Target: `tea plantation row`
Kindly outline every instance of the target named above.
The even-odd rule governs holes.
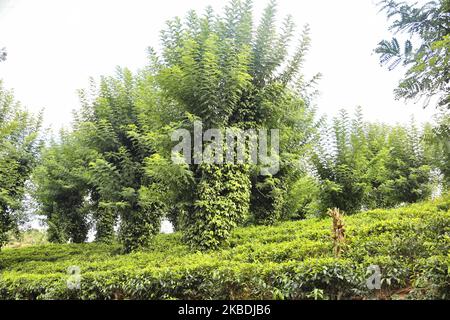
[[[237,229],[227,247],[219,251],[203,252],[194,252],[184,245],[180,234],[162,235],[158,236],[149,250],[126,255],[122,255],[118,245],[86,244],[41,245],[15,249],[4,249],[0,253],[0,299],[375,299],[428,299],[450,299],[450,195],[439,199],[389,210],[373,210],[345,217],[346,231],[346,241],[343,253],[340,258],[333,257],[333,244],[331,238],[331,218],[324,218],[282,223],[271,227],[249,227]],[[367,285],[367,280],[372,274],[367,267],[377,265],[381,272],[381,290],[370,290]],[[67,273],[68,267],[80,271],[77,288],[67,284],[74,278]]]

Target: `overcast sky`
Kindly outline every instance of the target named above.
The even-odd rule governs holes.
[[[8,59],[0,64],[0,76],[7,88],[13,88],[17,99],[30,110],[35,111],[45,108],[45,124],[56,129],[69,124],[72,118],[72,110],[78,108],[77,89],[88,87],[89,76],[97,78],[101,75],[112,74],[117,64],[135,70],[146,65],[146,50],[148,46],[159,47],[159,31],[164,27],[165,21],[175,16],[184,16],[189,9],[203,10],[208,4],[221,11],[224,0],[166,0],[162,1],[138,0],[0,0],[0,47],[7,47]],[[308,76],[320,71],[324,75],[319,85],[321,95],[317,101],[320,113],[334,116],[341,107],[352,111],[358,105],[363,107],[366,119],[391,123],[408,122],[412,114],[419,121],[431,120],[432,108],[423,110],[421,105],[394,100],[393,91],[401,76],[401,70],[390,72],[379,66],[378,59],[373,50],[379,41],[390,36],[384,13],[379,13],[375,4],[377,0],[278,0],[279,21],[287,14],[291,14],[299,27],[306,23],[311,25],[312,47],[305,66],[305,71]],[[255,16],[258,20],[267,0],[254,0]]]

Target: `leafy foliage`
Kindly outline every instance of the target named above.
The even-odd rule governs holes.
[[[450,113],[442,112],[437,115],[439,122],[437,126],[430,128],[428,127],[426,138],[429,146],[433,164],[439,171],[443,177],[443,188],[447,190],[450,186],[450,139],[449,141],[450,133]]]
[[[230,164],[221,166],[204,164],[200,166],[202,174],[201,182],[197,186],[197,192],[198,196],[194,204],[195,210],[187,216],[186,235],[186,240],[193,245],[205,249],[217,248],[230,237],[231,231],[249,215],[250,181],[248,177],[248,165],[234,165]]]
[[[340,116],[334,119],[333,128],[326,128],[321,142],[312,158],[316,174],[320,182],[320,194],[322,210],[336,207],[348,213],[357,212],[364,208],[391,207],[404,203],[411,203],[426,199],[431,194],[431,175],[432,161],[427,151],[428,147],[423,133],[419,132],[413,121],[409,127],[370,124],[363,121],[361,110],[358,108],[354,119],[350,119],[346,112],[342,111]]]
[[[5,250],[0,254],[0,266],[2,273],[0,280],[0,299],[7,299],[315,299],[354,299],[383,297],[395,299],[405,288],[409,288],[406,298],[415,299],[431,298],[446,299],[450,293],[448,268],[450,264],[449,256],[450,204],[448,195],[441,199],[388,210],[379,209],[345,217],[346,233],[346,246],[339,259],[334,257],[331,229],[332,218],[325,218],[283,223],[277,226],[253,226],[234,230],[227,247],[220,250],[204,253],[190,251],[180,234],[160,235],[155,238],[152,247],[144,251],[125,255],[120,254],[120,247],[116,245],[92,244],[47,245]],[[367,268],[371,265],[380,265],[382,290],[368,290],[366,286]],[[67,288],[67,268],[74,265],[81,268],[81,290],[71,290]]]
[[[48,232],[48,239],[53,242],[64,243],[68,241],[78,243],[86,240],[90,225],[89,221],[90,203],[84,200],[89,196],[88,190],[89,178],[86,168],[90,158],[94,158],[95,156],[90,149],[77,141],[76,137],[62,131],[59,142],[53,141],[48,148],[44,149],[43,153],[41,157],[41,162],[33,173],[33,180],[36,185],[34,192],[34,196],[39,204],[39,213],[47,216]]]
[[[401,63],[409,68],[395,92],[398,97],[409,99],[417,97],[426,97],[428,102],[432,96],[438,96],[438,105],[446,108],[450,107],[450,90],[449,83],[450,75],[448,66],[450,57],[450,0],[429,1],[422,6],[413,5],[392,0],[384,0],[380,2],[381,10],[386,12],[389,19],[394,19],[390,27],[394,32],[403,32],[410,35],[410,39],[406,40],[403,49],[398,39],[394,38],[390,41],[382,40],[375,51],[380,55],[380,63],[388,65],[390,71]],[[418,44],[414,46],[412,37],[418,38]]]
[[[4,49],[6,48],[2,48],[1,50],[0,48],[0,61],[2,61],[6,60],[7,54],[6,50]]]
[[[166,110],[156,110],[159,96],[155,93],[152,74],[144,71],[135,76],[125,69],[118,69],[116,77],[103,77],[98,88],[93,82],[90,91],[81,91],[82,107],[76,118],[73,131],[67,134],[63,133],[59,142],[52,145],[44,155],[42,165],[36,170],[35,181],[38,186],[37,198],[41,204],[41,213],[47,216],[53,230],[57,230],[60,237],[51,240],[84,242],[88,229],[88,219],[95,223],[97,242],[111,242],[116,238],[115,227],[120,222],[119,236],[123,242],[127,251],[147,245],[152,235],[159,232],[160,220],[162,216],[160,201],[151,202],[145,185],[152,183],[145,170],[145,159],[153,154],[151,137],[147,136],[151,123],[145,115],[149,112],[156,117],[162,114]],[[72,234],[71,228],[80,235]]]
[[[24,218],[24,213],[22,209],[22,202],[25,192],[26,183],[36,163],[41,145],[41,141],[39,137],[39,132],[41,121],[40,117],[35,117],[24,110],[19,103],[15,101],[13,95],[3,88],[2,82],[0,82],[0,249],[7,241],[7,232],[17,227],[18,222]]]
[[[47,235],[45,231],[34,229],[28,229],[22,231],[13,233],[5,247],[10,248],[20,248],[29,246],[40,245],[44,245],[49,243],[47,239]]]
[[[324,120],[316,118],[316,110],[311,104],[314,94],[311,90],[320,75],[306,82],[300,72],[310,45],[309,26],[303,27],[297,47],[291,56],[289,48],[296,32],[291,16],[284,19],[281,30],[276,28],[276,3],[271,1],[263,12],[260,22],[254,27],[251,1],[231,0],[221,16],[208,7],[202,16],[191,10],[184,19],[176,18],[168,22],[161,34],[161,53],[149,49],[149,65],[135,74],[119,67],[115,76],[102,78],[97,86],[93,80],[91,88],[80,92],[82,108],[76,115],[72,131],[63,133],[44,153],[42,164],[33,176],[37,187],[36,198],[40,204],[40,212],[48,217],[50,239],[55,242],[84,242],[89,228],[95,227],[97,241],[109,243],[119,239],[127,252],[146,247],[158,231],[162,217],[169,219],[178,231],[182,231],[186,242],[199,249],[213,249],[225,244],[235,226],[253,224],[274,224],[284,219],[300,219],[325,213],[327,208],[337,207],[350,214],[365,208],[387,207],[424,200],[429,196],[432,168],[439,168],[445,175],[447,162],[429,159],[443,155],[437,143],[425,145],[423,134],[414,127],[392,127],[364,122],[360,109],[353,120],[344,112],[334,122],[332,128],[323,127]],[[202,164],[174,164],[171,160],[173,143],[169,137],[175,129],[184,129],[193,136],[195,121],[202,121],[204,134],[207,129],[280,129],[280,169],[276,174],[260,175],[260,165]],[[325,130],[319,139],[320,128]],[[437,141],[436,133],[430,141]]]

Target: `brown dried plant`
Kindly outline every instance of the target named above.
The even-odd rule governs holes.
[[[343,214],[338,208],[328,209],[328,215],[332,218],[333,224],[332,229],[333,249],[335,257],[340,257],[345,245],[345,227],[343,219]]]

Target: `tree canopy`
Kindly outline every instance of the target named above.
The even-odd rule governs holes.
[[[19,222],[23,220],[24,216],[22,201],[25,193],[26,183],[39,157],[39,150],[41,146],[41,141],[39,138],[39,132],[41,121],[41,117],[36,117],[24,110],[18,102],[14,100],[13,94],[5,89],[2,82],[0,80],[0,248],[7,240],[6,236],[7,232],[17,228]]]
[[[408,38],[402,46],[399,39],[394,37],[391,41],[385,40],[381,41],[375,51],[380,55],[380,62],[388,66],[390,70],[402,63],[407,69],[406,73],[395,92],[397,97],[409,99],[424,97],[427,105],[432,97],[436,97],[438,106],[450,108],[450,71],[449,67],[450,51],[450,0],[430,1],[421,6],[414,4],[410,5],[403,1],[389,0],[380,1],[381,8],[392,22],[390,28],[395,33],[402,33],[407,34]]]
[[[290,15],[278,24],[276,3],[271,0],[257,23],[253,20],[251,0],[230,0],[221,15],[209,7],[202,13],[191,11],[184,17],[171,19],[161,33],[161,50],[148,49],[148,64],[136,72],[118,67],[114,75],[91,80],[90,87],[79,91],[81,106],[75,113],[72,126],[51,138],[41,153],[39,136],[40,118],[31,116],[15,102],[10,93],[1,89],[0,140],[0,209],[2,242],[6,233],[17,225],[26,183],[31,178],[38,213],[46,217],[49,241],[62,243],[87,241],[90,231],[95,231],[95,241],[105,243],[120,242],[125,253],[147,247],[160,229],[162,219],[168,219],[191,248],[202,250],[215,249],[227,243],[235,227],[245,225],[272,225],[284,220],[321,216],[330,208],[337,208],[349,215],[365,209],[394,207],[406,203],[418,202],[429,197],[438,182],[448,187],[448,116],[442,117],[439,126],[397,125],[393,126],[365,121],[361,109],[357,108],[354,118],[344,111],[330,122],[318,116],[314,103],[316,81],[320,79],[320,73],[305,81],[302,68],[311,42],[307,25],[298,31]],[[403,61],[405,65],[413,64],[406,75],[419,84],[418,92],[403,97],[448,93],[445,83],[447,51],[444,21],[446,2],[431,3],[421,9],[389,1],[384,6],[390,16],[401,15],[392,27],[419,34],[424,45],[416,50],[407,41],[407,55],[394,48],[399,41],[382,42],[377,50],[383,62],[393,67]],[[243,131],[249,134],[242,145],[250,145],[254,137],[259,144],[256,151],[267,150],[266,154],[256,162],[240,161],[234,153],[240,150],[239,140]],[[175,132],[182,132],[181,137],[187,139],[187,152],[195,161],[173,161],[182,157],[173,138]],[[242,152],[244,159],[252,159],[253,151],[249,148]],[[230,132],[234,133],[230,144],[220,140]],[[429,67],[417,67],[423,61],[435,61]],[[438,75],[431,87],[428,83],[436,71]],[[268,170],[266,165],[272,161],[276,170]]]

